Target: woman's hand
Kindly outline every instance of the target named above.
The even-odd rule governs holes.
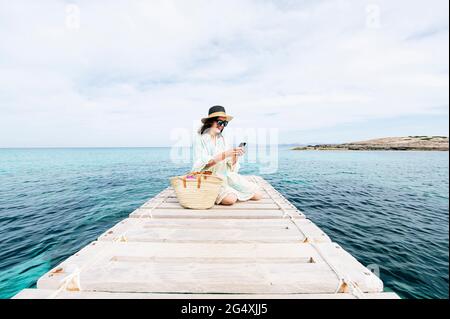
[[[245,153],[245,148],[241,147],[239,147],[235,149],[237,154],[235,155],[239,156],[243,156]]]
[[[244,155],[245,153],[245,149],[243,147],[239,147],[235,149],[234,150],[232,157],[231,155],[232,161],[231,159],[231,164],[234,168],[234,166],[237,162],[238,161],[238,157]]]
[[[245,154],[245,152],[244,148],[241,147],[235,148],[229,150],[223,153],[225,158],[232,157],[241,156]]]
[[[233,164],[237,162],[237,157],[241,156],[245,154],[245,152],[244,148],[240,147],[236,148],[234,148],[227,151],[221,153],[214,157],[214,159],[209,162],[206,166],[207,168],[211,167],[224,160],[228,158],[233,158]]]

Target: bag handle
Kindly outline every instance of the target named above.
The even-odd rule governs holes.
[[[204,176],[205,181],[209,175],[210,177],[212,174],[212,172],[210,171],[205,171],[203,172],[191,172],[187,174],[182,177],[183,185],[184,188],[188,187],[187,186],[187,177],[192,177],[196,176],[197,178],[197,188],[200,189],[201,185],[201,177]]]

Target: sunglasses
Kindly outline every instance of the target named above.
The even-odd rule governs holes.
[[[217,123],[218,126],[221,126],[226,127],[227,126],[229,122],[225,120],[218,120]]]

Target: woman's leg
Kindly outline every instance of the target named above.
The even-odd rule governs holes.
[[[237,197],[235,194],[230,194],[226,196],[222,199],[222,200],[220,204],[223,205],[228,205],[228,206],[232,205],[236,203],[238,198]]]
[[[257,191],[251,199],[252,200],[253,200],[257,201],[262,199],[262,195],[261,192]]]

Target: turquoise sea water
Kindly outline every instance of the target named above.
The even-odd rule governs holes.
[[[405,298],[448,298],[449,272],[449,157],[448,152],[302,152],[281,148],[279,154],[279,168],[277,173],[263,176],[331,237],[365,265],[375,264],[380,267],[380,275],[387,289],[395,291]],[[169,159],[169,148],[142,148],[138,149],[34,149],[0,150],[0,298],[9,298],[25,287],[33,287],[40,276],[96,238],[102,233],[167,186],[169,177],[189,171],[190,165],[175,165]],[[241,172],[246,174],[259,174],[257,164],[244,164]]]

